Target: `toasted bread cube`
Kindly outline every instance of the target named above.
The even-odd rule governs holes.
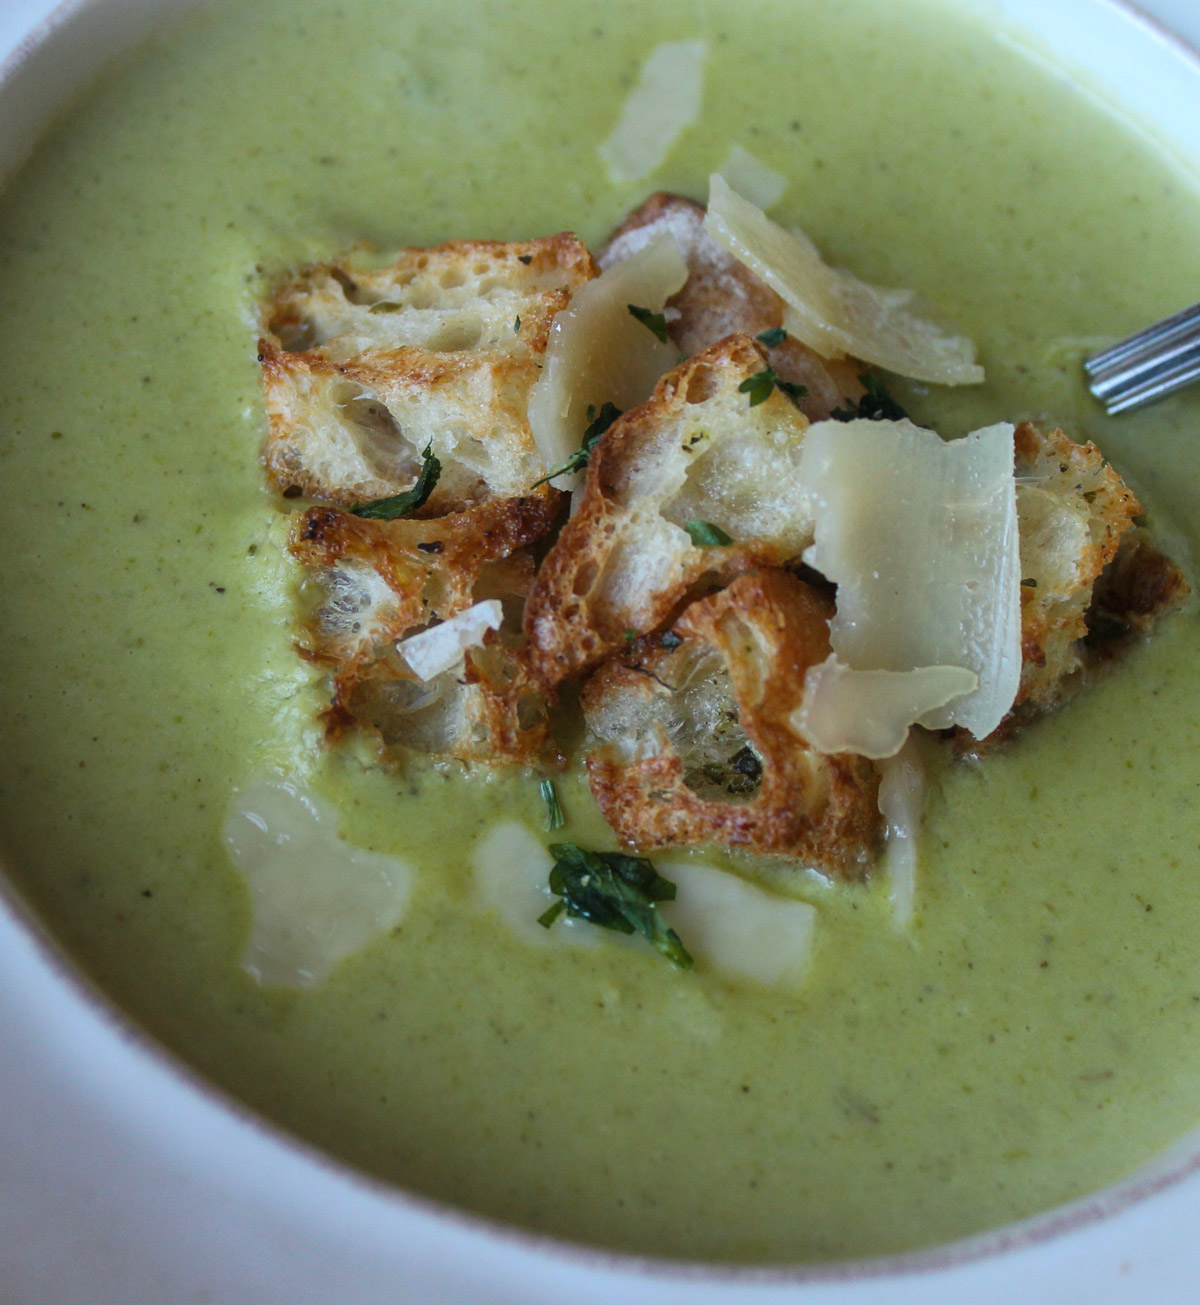
[[[1088,633],[1086,616],[1097,579],[1116,555],[1121,537],[1143,508],[1093,443],[1077,444],[1058,429],[1045,433],[1031,423],[1022,423],[1014,433],[1022,583],[1021,596],[1022,671],[1016,704],[1049,710],[1064,697],[1081,667],[1082,642]]]
[[[866,873],[881,836],[877,769],[863,757],[819,755],[795,736],[785,724],[803,696],[805,670],[829,654],[828,621],[833,609],[827,596],[783,570],[763,570],[742,575],[722,591],[688,606],[666,635],[638,640],[625,654],[611,657],[585,685],[582,698],[593,746],[587,760],[590,783],[600,809],[624,843],[638,848],[714,844],[798,860],[825,871],[855,878]]]
[[[665,230],[675,236],[688,268],[688,282],[667,304],[667,328],[671,340],[685,355],[692,355],[734,333],[756,336],[783,324],[785,305],[781,297],[711,238],[704,227],[705,207],[678,195],[659,191],[626,217],[604,245],[597,259],[602,269],[624,260]],[[829,361],[791,337],[766,352],[770,363],[784,380],[805,386],[809,394],[798,401],[800,407],[812,422],[830,417],[835,409],[850,406],[865,393],[860,377],[868,368],[853,359]]]
[[[572,234],[564,234],[525,242],[453,241],[435,247],[405,249],[391,264],[374,269],[357,265],[353,256],[308,268],[277,286],[266,310],[265,328],[288,352],[305,352],[334,361],[411,346],[433,353],[473,352],[519,357],[544,351],[554,315],[564,307],[574,289],[597,274],[588,249]]]
[[[429,249],[407,249],[388,268],[358,269],[346,260],[312,268],[277,289],[264,311],[264,338],[259,342],[270,429],[264,462],[278,492],[348,507],[403,492],[415,484],[426,447],[441,461],[441,479],[420,515],[435,516],[525,492],[545,470],[528,427],[527,406],[554,315],[566,305],[574,289],[598,274],[588,251],[574,236],[564,235],[523,243],[455,242]]]
[[[468,650],[463,664],[422,682],[397,657],[378,661],[362,673],[336,676],[334,701],[326,722],[333,738],[351,727],[365,728],[377,734],[385,757],[399,761],[410,752],[477,765],[553,765],[561,761],[549,738],[545,698],[528,679],[519,648],[510,647],[503,637],[490,633],[483,647]]]
[[[305,654],[331,668],[333,705],[329,717],[331,733],[339,734],[356,724],[375,731],[394,754],[405,749],[473,762],[524,764],[547,753],[545,700],[527,680],[520,630],[524,601],[533,579],[534,562],[527,545],[546,533],[554,514],[550,498],[538,494],[501,501],[433,520],[367,521],[334,508],[312,507],[298,517],[291,535],[291,551],[308,569],[300,645]],[[477,602],[494,598],[502,602],[505,619],[502,631],[466,653],[463,666],[423,682],[413,675],[395,646],[410,633],[455,616]]]
[[[1181,567],[1152,544],[1145,530],[1135,526],[1122,536],[1115,556],[1096,581],[1091,604],[1086,614],[1088,632],[1084,646],[1085,666],[1095,667],[1119,657],[1134,642],[1149,635],[1163,615],[1180,608],[1192,593]]]
[[[580,503],[543,564],[527,605],[526,622],[533,673],[547,687],[578,675],[627,642],[628,632],[650,633],[702,587],[755,566],[776,565],[796,557],[811,540],[811,514],[796,471],[808,420],[778,388],[756,406],[739,386],[766,368],[765,351],[748,336],[735,335],[705,350],[663,377],[650,400],[615,422],[592,453]],[[726,546],[697,546],[686,528],[697,521],[716,526],[733,540]]]
[[[303,648],[316,658],[334,666],[369,663],[415,628],[454,616],[479,600],[498,595],[494,572],[507,578],[519,564],[522,583],[508,591],[524,595],[532,578],[532,561],[525,547],[545,534],[553,519],[553,507],[546,496],[535,495],[502,501],[433,520],[403,519],[392,521],[365,520],[334,508],[312,507],[298,517],[292,531],[290,545],[293,555],[309,570]]]

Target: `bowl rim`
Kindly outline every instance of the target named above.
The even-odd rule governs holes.
[[[825,1262],[773,1262],[749,1265],[646,1256],[575,1242],[502,1221],[402,1187],[355,1168],[262,1115],[207,1077],[139,1026],[70,955],[45,926],[0,865],[0,936],[20,937],[60,995],[130,1059],[130,1068],[151,1069],[182,1087],[197,1104],[232,1119],[263,1143],[300,1160],[304,1166],[388,1208],[390,1216],[420,1214],[484,1239],[603,1274],[731,1287],[758,1285],[794,1290],[826,1283],[861,1282],[928,1276],[1067,1238],[1072,1233],[1139,1205],[1200,1173],[1200,1126],[1126,1177],[1094,1193],[989,1231],[908,1252]],[[81,15],[95,11],[106,0],[28,0],[41,12],[0,62],[0,92]],[[1133,0],[1069,0],[1082,10],[1106,10],[1121,17],[1182,59],[1200,88],[1200,49],[1161,16]],[[160,8],[156,0],[128,0],[128,7]],[[200,6],[209,0],[174,0],[175,9]],[[25,144],[32,151],[46,125],[45,120]],[[68,88],[67,101],[87,81]],[[990,0],[967,0],[979,8]]]

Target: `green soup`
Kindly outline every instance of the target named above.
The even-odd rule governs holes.
[[[1120,1176],[1200,1120],[1200,708],[1194,679],[1200,624],[1185,611],[1103,683],[983,765],[941,768],[923,834],[917,922],[907,935],[890,927],[884,883],[846,890],[801,876],[793,889],[821,908],[818,950],[805,988],[790,995],[675,971],[650,950],[530,948],[475,904],[468,866],[471,844],[502,813],[542,828],[537,782],[525,774],[466,780],[372,770],[354,750],[316,762],[314,784],[340,808],[344,838],[419,866],[411,913],[309,992],[259,987],[239,965],[252,920],[249,894],[220,837],[235,786],[314,756],[310,693],[289,642],[290,582],[258,459],[264,428],[249,311],[263,275],[369,238],[382,248],[462,237],[518,238],[573,228],[591,245],[652,188],[704,195],[707,175],[738,142],[791,180],[777,214],[803,224],[830,257],[878,283],[920,287],[980,343],[989,381],[968,391],[903,390],[915,415],[951,436],[991,421],[1049,414],[1099,443],[1147,503],[1153,522],[1185,561],[1200,502],[1197,396],[1108,422],[1082,391],[1078,361],[1087,348],[1179,307],[1180,285],[1200,283],[1200,191],[1139,133],[952,6],[928,0],[747,0],[737,5],[631,0],[435,4],[434,0],[260,0],[205,8],[108,75],[52,131],[0,201],[0,548],[3,558],[0,808],[4,854],[15,883],[92,978],[163,1043],[252,1107],[352,1164],[426,1194],[573,1239],[655,1254],[734,1260],[805,1260],[893,1251],[970,1233],[1074,1197]],[[597,154],[649,49],[682,36],[707,41],[704,113],[647,183],[614,187]],[[587,844],[604,835],[581,785],[563,785],[569,836]]]

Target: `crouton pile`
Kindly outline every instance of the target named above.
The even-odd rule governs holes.
[[[828,658],[836,589],[801,562],[814,528],[796,468],[809,424],[832,417],[893,415],[878,381],[854,358],[825,359],[786,333],[784,300],[707,234],[702,205],[659,193],[626,218],[595,257],[572,234],[512,244],[466,241],[404,251],[387,266],[368,267],[361,255],[306,269],[275,285],[262,308],[259,349],[269,426],[264,462],[269,483],[291,511],[290,551],[303,567],[297,648],[329,673],[328,736],[368,730],[390,763],[418,753],[439,762],[554,769],[569,764],[551,728],[555,704],[579,702],[588,730],[583,759],[598,806],[622,842],[641,851],[709,843],[792,860],[835,876],[862,878],[876,859],[881,838],[878,763],[851,754],[821,755],[788,726],[802,698],[806,671]],[[1187,596],[1185,577],[1136,524],[1142,506],[1094,446],[1024,422],[1014,436],[1021,568],[1021,681],[1012,712],[988,740],[956,739],[958,750],[979,752],[1065,700]],[[591,449],[575,500],[551,485],[527,417],[556,317],[580,287],[667,232],[677,241],[688,279],[666,305],[661,324],[680,359],[644,401],[615,418]],[[499,615],[485,634],[421,675],[406,642],[482,608]]]

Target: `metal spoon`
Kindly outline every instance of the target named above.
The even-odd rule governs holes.
[[[1146,405],[1200,380],[1200,304],[1196,304],[1084,360],[1090,390],[1111,415]]]

